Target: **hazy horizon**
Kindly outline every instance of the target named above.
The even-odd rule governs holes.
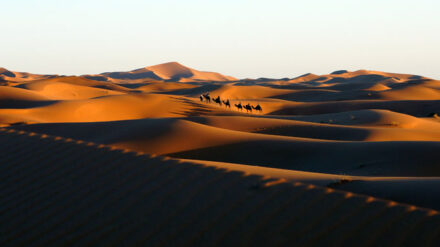
[[[155,65],[161,65],[159,64],[152,64],[154,65],[150,65],[142,67],[127,70],[121,71],[123,70],[103,71],[98,73],[86,74],[67,74],[45,73],[34,73],[31,71],[19,71],[3,67],[0,66],[0,68],[3,68],[11,71],[18,72],[25,72],[33,74],[48,75],[69,76],[83,76],[88,75],[101,74],[113,72],[126,72],[144,68]],[[309,72],[298,75],[297,75],[290,77],[266,77],[262,76],[252,77],[248,77],[244,78],[236,77],[233,75],[225,74],[221,72],[217,71],[207,71],[203,70],[203,72],[216,72],[226,76],[230,76],[234,77],[238,79],[257,79],[262,78],[277,79],[290,78],[290,79],[303,76],[303,75],[312,74],[316,74],[318,73]],[[176,62],[184,66],[197,70],[197,68],[189,66],[188,66],[177,61],[172,61],[168,62],[164,62],[167,63]],[[344,70],[345,69],[340,69],[342,70],[336,70],[327,72],[322,74],[322,75]],[[382,72],[397,73],[399,74],[399,72],[389,71],[380,71]],[[358,70],[356,70],[349,70],[349,72],[354,72]],[[371,71],[378,71],[376,70],[368,70]],[[366,70],[364,69],[357,69],[360,70]],[[407,73],[400,73],[403,74],[409,74]],[[419,76],[423,76],[425,75],[421,75]]]
[[[440,2],[431,0],[411,1],[331,1],[318,0],[298,3],[281,0],[271,1],[221,1],[209,2],[197,0],[185,1],[142,1],[138,0],[120,1],[88,1],[62,2],[51,0],[19,0],[3,3],[4,12],[0,18],[5,36],[0,42],[0,66],[11,70],[42,74],[57,74],[70,75],[95,74],[111,71],[126,71],[172,61],[176,61],[186,66],[203,71],[213,71],[239,78],[291,78],[307,73],[326,74],[336,70],[348,70],[353,71],[361,69],[421,75],[433,78],[440,78],[438,67],[440,63],[440,35],[437,30],[440,23],[440,18],[436,13],[440,6]]]

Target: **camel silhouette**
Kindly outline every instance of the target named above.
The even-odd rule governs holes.
[[[224,106],[231,108],[230,102],[228,98],[226,101],[222,101],[223,103],[224,104],[226,105]]]
[[[222,104],[222,102],[219,96],[216,97],[218,98],[214,98],[212,99],[213,101],[221,106]]]
[[[234,104],[236,108],[237,107],[238,110],[242,111],[243,108],[241,102],[238,104]]]
[[[249,103],[246,105],[242,107],[247,110],[246,111],[246,112],[250,112],[248,111],[252,112],[252,108],[250,104]]]
[[[253,109],[259,112],[262,112],[262,108],[258,103],[257,106],[253,107],[255,106],[252,106]]]
[[[200,101],[203,102],[203,97],[204,96],[200,95]]]
[[[205,98],[208,103],[212,102],[211,101],[211,98],[209,94],[209,93],[201,95]]]

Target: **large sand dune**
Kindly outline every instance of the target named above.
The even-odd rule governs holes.
[[[438,228],[439,215],[436,211],[319,186],[308,185],[297,181],[304,178],[315,181],[329,179],[326,175],[299,173],[267,170],[230,164],[205,164],[198,162],[173,160],[160,157],[151,157],[138,153],[113,150],[109,147],[32,133],[0,130],[1,150],[0,185],[1,189],[0,206],[0,218],[4,224],[0,224],[2,246],[114,245],[183,246],[242,246],[303,245],[320,246],[329,244],[346,246],[361,243],[369,246],[386,245],[435,246],[439,243],[440,232]]]
[[[182,65],[176,62],[171,62],[142,68],[126,72],[108,72],[97,75],[86,75],[84,76],[90,79],[95,79],[103,81],[110,81],[119,82],[129,80],[141,81],[146,79],[152,80],[175,81],[185,82],[192,81],[234,81],[238,79],[229,76],[225,76],[221,74],[214,72],[209,72],[199,71]]]
[[[134,169],[144,169],[129,162],[137,162],[117,152],[104,151],[95,147],[101,144],[109,147],[148,154],[166,156],[168,160],[143,158],[159,166],[170,167],[170,163],[179,163],[179,167],[188,166],[188,171],[176,177],[170,177],[162,184],[171,191],[188,176],[201,176],[193,179],[196,184],[185,187],[185,193],[196,193],[200,201],[211,193],[197,194],[201,188],[219,190],[205,173],[212,174],[221,170],[224,174],[215,179],[216,183],[224,183],[225,188],[232,188],[245,178],[226,180],[219,178],[238,173],[288,183],[298,182],[347,191],[328,195],[324,192],[295,192],[303,195],[294,204],[307,204],[319,199],[336,206],[325,210],[339,210],[359,207],[382,216],[390,214],[390,225],[395,226],[394,216],[400,219],[410,213],[411,220],[418,221],[421,214],[413,209],[376,206],[371,207],[351,198],[352,192],[436,210],[440,210],[439,190],[440,174],[437,152],[440,148],[440,81],[420,76],[372,71],[336,71],[327,75],[308,74],[292,79],[253,79],[240,80],[211,72],[201,72],[173,62],[126,72],[110,72],[97,75],[75,76],[43,76],[0,69],[0,125],[9,130],[23,130],[25,134],[0,132],[18,144],[3,143],[2,153],[11,153],[11,158],[1,157],[19,164],[15,159],[28,157],[20,167],[25,167],[25,162],[38,163],[31,158],[37,155],[39,160],[54,159],[60,167],[60,173],[52,173],[58,179],[67,174],[63,167],[75,166],[75,156],[57,155],[58,145],[44,138],[30,138],[27,133],[57,136],[59,140],[78,140],[96,143],[86,150],[91,160],[100,159],[96,176],[107,165],[115,168],[114,157]],[[332,224],[330,218],[339,218],[337,213],[326,220],[326,211],[314,204],[317,211],[309,211],[310,218],[298,218],[303,207],[293,206],[298,223],[289,234],[304,241],[355,241],[351,236],[366,236],[368,231],[376,231],[371,243],[379,239],[385,241],[386,235],[370,221],[361,223],[362,227],[350,230],[350,225],[356,225],[355,219],[366,220],[355,212],[351,224],[332,226],[331,230],[324,228]],[[247,215],[234,228],[251,243],[262,230],[270,232],[275,239],[275,230],[245,211],[244,207],[231,215],[210,226],[209,234],[225,228],[229,217]],[[152,238],[163,244],[163,234],[173,234],[174,238],[197,239],[191,231],[176,223],[176,230],[169,229]],[[288,213],[287,208],[277,209],[262,205],[255,210],[277,224],[291,224],[271,215],[278,211]],[[43,199],[50,183],[42,182],[41,188],[34,191],[17,189],[17,193]],[[40,142],[52,149],[53,157],[42,151],[28,153],[26,143]],[[284,195],[270,194],[271,203],[288,204],[289,192],[279,192]],[[237,194],[227,199],[226,205],[233,207],[236,200],[251,204],[252,200],[267,200],[255,198],[250,201]],[[220,235],[210,236],[220,243],[233,243],[230,227],[224,238],[217,239]],[[262,106],[262,111],[239,109],[239,105]],[[161,214],[155,218],[165,227],[172,222],[174,216],[162,221]],[[11,192],[2,202],[14,202],[20,198]],[[192,205],[191,201],[182,196],[171,201]],[[310,239],[301,234],[311,232],[323,237]],[[197,226],[204,229],[206,223],[193,216]],[[220,206],[207,214],[213,217],[222,211]],[[347,239],[337,239],[336,235],[348,230]],[[242,227],[255,224],[257,230],[248,232]],[[102,232],[113,242],[112,229]],[[208,93],[212,99],[209,103],[200,95]],[[125,237],[135,235],[133,241],[141,235],[127,231]],[[45,217],[36,215],[33,223],[40,222]],[[212,101],[216,96],[223,100],[221,105]],[[186,216],[175,213],[179,223]],[[99,234],[83,241],[90,244]],[[394,243],[405,240],[401,238],[389,238]],[[72,142],[72,150],[82,149]],[[30,235],[22,241],[31,241],[34,235]],[[32,175],[21,174],[34,182]],[[437,243],[438,239],[432,237],[429,243]],[[314,219],[312,212],[322,215]],[[124,166],[128,173],[137,173]],[[20,180],[5,176],[12,182]],[[102,185],[107,184],[111,180],[102,180]],[[167,201],[157,192],[158,199]],[[85,232],[96,226],[84,227]],[[121,199],[124,192],[113,199]],[[227,99],[231,107],[224,106]],[[24,219],[16,221],[17,227]],[[350,217],[348,213],[339,217]],[[197,213],[184,211],[189,215]]]

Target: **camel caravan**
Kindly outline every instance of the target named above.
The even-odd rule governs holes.
[[[220,105],[221,107],[223,103],[224,104],[226,108],[231,108],[231,105],[229,99],[223,100],[220,99],[220,95],[215,98],[211,97],[208,92],[204,94],[200,95],[200,101],[203,102],[211,103],[211,100],[215,103]],[[239,104],[234,104],[238,111],[243,111],[243,109],[246,110],[247,113],[251,112],[252,114],[252,110],[262,113],[262,107],[258,104],[255,106],[249,104],[243,105],[242,105],[240,101]]]

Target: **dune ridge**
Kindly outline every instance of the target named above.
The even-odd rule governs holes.
[[[0,185],[4,189],[0,198],[3,221],[8,221],[7,225],[2,224],[0,228],[4,234],[0,238],[0,242],[5,246],[25,245],[31,243],[36,246],[49,246],[65,243],[67,235],[70,244],[140,244],[147,243],[151,245],[215,245],[262,246],[275,243],[282,245],[298,244],[317,245],[330,242],[346,245],[350,245],[360,241],[369,245],[382,244],[407,245],[420,244],[434,247],[439,240],[440,234],[437,224],[440,214],[436,211],[322,187],[305,184],[299,182],[291,183],[266,176],[255,175],[251,172],[233,171],[184,161],[179,162],[161,157],[149,157],[143,154],[120,150],[96,144],[29,132],[0,129],[0,139],[3,147],[6,143],[14,144],[0,150],[0,160],[14,161],[19,166],[0,166],[2,178]],[[54,159],[64,159],[67,154],[70,161],[61,166],[54,163]],[[35,155],[14,155],[10,151],[18,149]],[[124,231],[115,231],[110,224],[124,225]],[[33,200],[37,206],[31,207],[21,201]],[[57,157],[46,154],[57,146]],[[165,205],[173,205],[172,213]],[[412,228],[403,228],[411,223]],[[92,159],[92,164],[85,164]],[[65,174],[70,174],[66,180]]]
[[[0,79],[7,82],[17,82],[30,81],[50,78],[57,77],[57,75],[45,75],[35,74],[24,72],[19,72],[11,71],[5,68],[1,67],[0,68]]]
[[[115,82],[123,80],[146,80],[144,79],[157,80],[179,82],[209,81],[236,81],[237,79],[233,77],[229,76],[225,76],[219,73],[213,72],[205,72],[196,70],[185,66],[179,63],[175,62],[170,62],[138,69],[126,72],[110,72],[102,73],[98,75],[83,75],[87,78],[108,81],[113,81]]]

